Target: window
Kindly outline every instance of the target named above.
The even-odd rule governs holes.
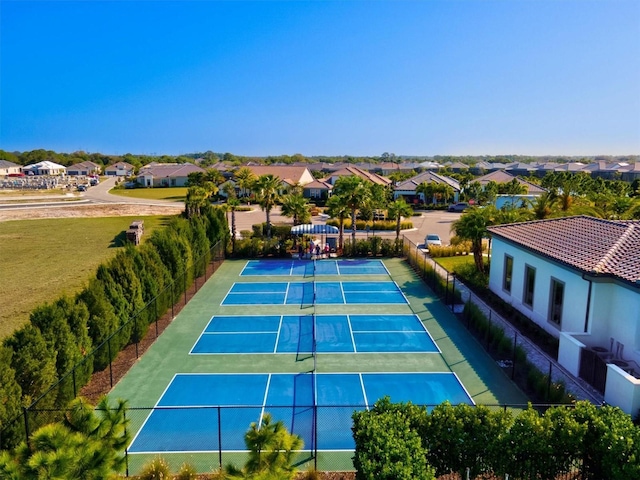
[[[549,313],[549,321],[559,327],[561,326],[563,305],[564,291],[564,283],[552,278],[551,281],[550,304]]]
[[[513,267],[513,257],[509,256],[510,255],[505,255],[504,267],[503,284],[503,289],[507,292],[511,292],[512,279]]]
[[[524,285],[523,300],[523,304],[533,308],[534,297],[535,277],[536,269],[525,264],[525,274]]]

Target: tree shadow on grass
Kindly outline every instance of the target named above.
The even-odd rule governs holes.
[[[127,244],[127,240],[126,231],[124,230],[119,233],[111,240],[109,245],[108,248],[116,248],[123,247]]]

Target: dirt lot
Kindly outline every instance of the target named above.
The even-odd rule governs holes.
[[[169,205],[164,206],[137,204],[99,204],[95,205],[69,205],[50,207],[10,208],[0,210],[0,221],[52,218],[95,217],[132,216],[161,215],[168,215],[179,214],[183,209],[182,205],[171,206]]]

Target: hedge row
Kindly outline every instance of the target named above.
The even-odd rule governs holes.
[[[83,385],[87,384],[93,372],[105,369],[123,347],[143,339],[150,323],[162,315],[193,282],[193,278],[203,274],[208,263],[212,244],[229,237],[223,210],[208,207],[201,216],[189,219],[173,218],[165,229],[155,231],[145,243],[138,247],[129,246],[118,252],[114,258],[98,267],[96,274],[75,298],[62,297],[50,304],[41,305],[32,311],[29,323],[6,338],[0,348],[0,448],[10,448],[25,439],[25,424],[18,419],[27,407],[30,412],[28,422],[30,431],[57,418],[57,411],[66,406]],[[153,309],[144,307],[153,302]]]
[[[558,406],[550,408],[543,414],[530,407],[517,414],[503,410],[492,410],[484,406],[452,405],[447,402],[428,412],[426,408],[410,404],[392,404],[387,397],[376,403],[372,410],[353,413],[353,434],[356,443],[354,461],[356,469],[356,480],[390,479],[403,480],[428,479],[457,472],[462,478],[494,477],[554,479],[571,473],[577,478],[598,480],[640,478],[640,431],[626,414],[616,407],[607,406],[599,408],[588,402],[579,402],[571,407]]]

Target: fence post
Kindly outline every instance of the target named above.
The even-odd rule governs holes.
[[[111,388],[113,388],[113,381],[112,360],[112,355],[110,342],[112,337],[109,337],[107,340],[108,349],[109,361],[110,384]]]
[[[29,431],[28,412],[28,411],[27,407],[23,407],[24,424],[25,428],[25,436],[27,443],[30,435]]]
[[[221,427],[222,429],[221,420],[221,406],[217,406],[218,426],[218,431],[219,453],[219,468],[221,472],[223,467],[222,450],[222,440]]]
[[[138,338],[137,321],[137,316],[138,315],[134,316],[134,329],[136,336],[135,348],[136,354],[136,358],[139,358],[139,352],[138,347],[140,339]]]
[[[448,304],[449,288],[449,272],[447,271],[446,283],[444,295],[444,304],[446,305]]]
[[[156,339],[158,336],[158,319],[159,321],[158,314],[158,306],[157,308],[158,299],[159,295],[154,298],[154,305],[155,319],[155,323]]]
[[[547,387],[547,401],[550,401],[550,394],[552,379],[552,373],[553,365],[551,361],[549,363],[549,369]]]
[[[455,272],[452,272],[452,297],[451,304],[452,312],[454,312],[455,302],[455,287],[456,287],[455,283],[456,275],[455,277]]]
[[[516,358],[517,358],[516,353],[517,345],[518,333],[517,331],[515,332],[514,341],[513,353],[512,366],[512,372],[511,379],[513,380],[515,376]]]
[[[128,447],[125,446],[125,456],[126,474],[127,479],[129,476],[129,472],[128,453]],[[123,418],[125,422],[125,424],[126,426],[126,407],[123,412]],[[127,430],[125,426],[125,434],[126,435]]]
[[[172,320],[175,316],[174,311],[174,301],[175,303],[174,296],[174,286],[175,282],[174,280],[171,284],[171,312]]]

